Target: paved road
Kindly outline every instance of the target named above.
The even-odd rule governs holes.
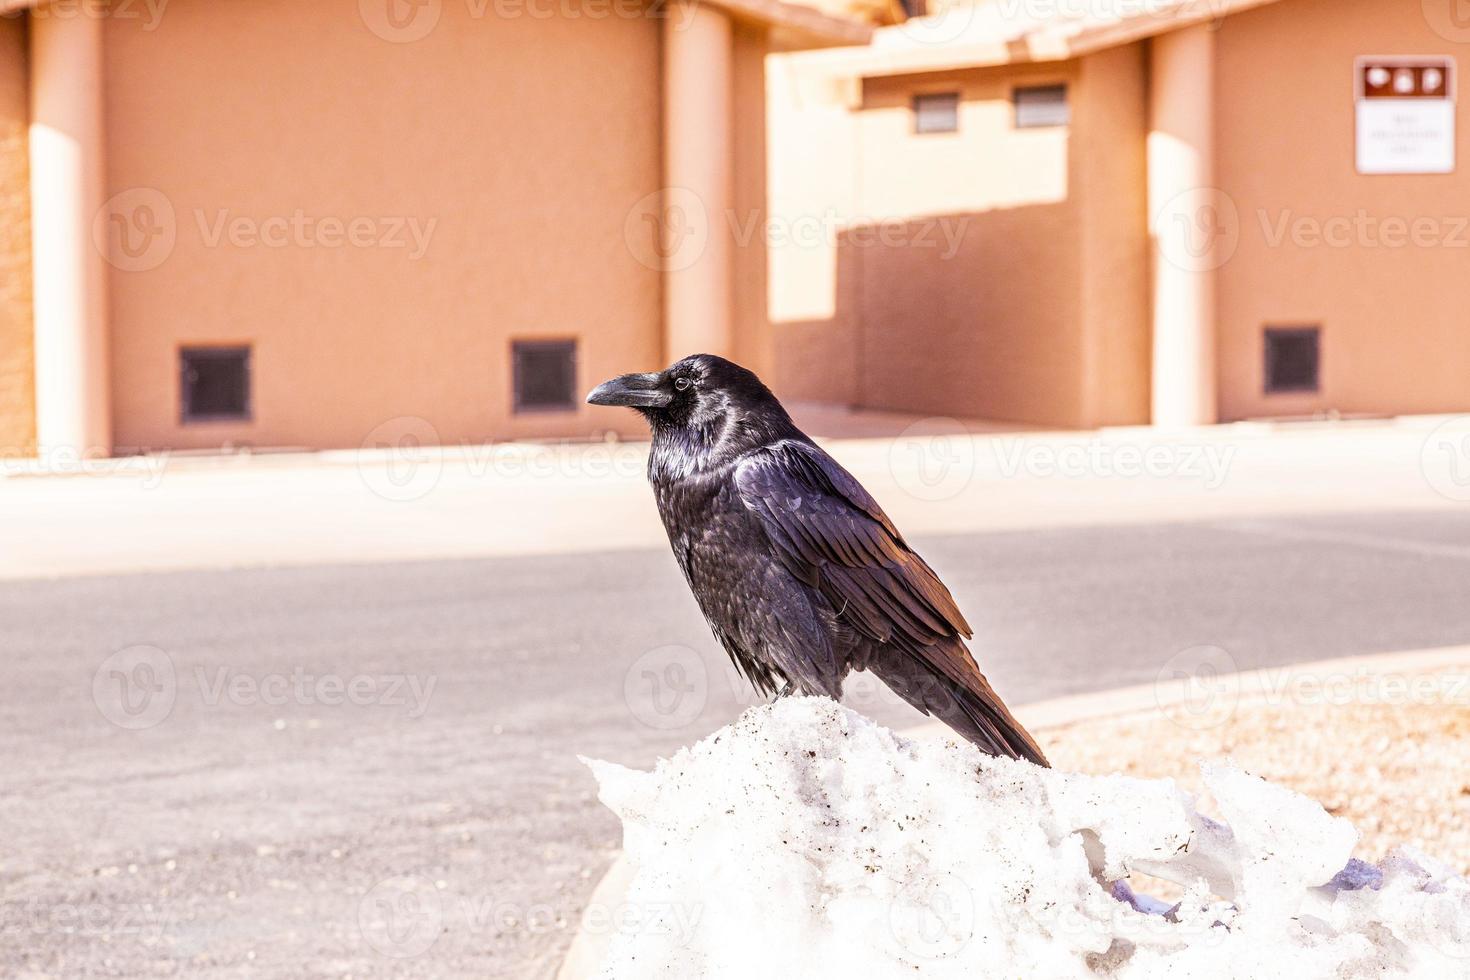
[[[599,806],[578,752],[641,767],[732,719],[743,701],[666,552],[637,551],[576,556],[161,574],[0,583],[0,756],[3,760],[0,975],[248,977],[539,977],[551,971],[619,836],[615,820]],[[1224,647],[1242,669],[1333,656],[1470,642],[1470,513],[1405,513],[948,536],[918,541],[977,625],[982,664],[1012,703],[1153,680],[1168,657],[1197,644]],[[913,717],[869,685],[852,692],[860,707],[894,724]]]

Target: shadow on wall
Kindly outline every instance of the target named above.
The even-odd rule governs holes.
[[[1082,256],[1075,231],[1076,210],[1069,201],[863,225],[844,230],[837,238],[833,315],[827,319],[774,323],[777,385],[792,398],[896,411],[1066,426],[1100,425],[1086,402],[1089,366],[1097,352],[1089,349],[1081,304]]]
[[[823,159],[822,165],[788,164],[776,199],[787,213],[851,214],[851,222],[824,242],[772,249],[776,378],[789,397],[886,410],[1047,426],[1084,427],[1146,423],[1149,416],[1150,358],[1145,153],[1147,125],[1144,51],[1131,44],[1067,64],[974,69],[917,78],[865,78],[859,108],[798,73],[786,86],[806,99],[779,122],[777,160]],[[1016,94],[1024,87],[1064,88],[1068,121],[1018,125]],[[919,96],[953,95],[953,129],[919,133]],[[813,153],[830,145],[851,145],[851,156],[837,162]]]

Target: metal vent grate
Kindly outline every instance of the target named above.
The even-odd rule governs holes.
[[[1017,128],[1033,128],[1067,126],[1071,120],[1066,84],[1025,87],[1014,89],[1015,124]]]
[[[1320,326],[1299,327],[1269,327],[1265,329],[1265,390],[1266,394],[1316,392],[1320,390]]]
[[[184,423],[249,420],[251,416],[251,348],[247,346],[232,347],[193,347],[180,349],[181,395],[181,419]]]
[[[514,408],[516,412],[529,411],[571,410],[576,408],[576,341],[541,341],[512,341]]]
[[[958,128],[958,112],[959,96],[956,92],[917,94],[913,97],[914,132],[919,134],[956,132]]]

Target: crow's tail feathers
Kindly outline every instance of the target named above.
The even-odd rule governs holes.
[[[938,716],[970,741],[991,754],[1004,755],[1029,761],[1036,765],[1049,768],[1050,763],[1033,737],[1009,711],[985,679],[977,673],[980,684],[979,689],[969,688],[956,691],[951,702],[957,710]]]
[[[1023,759],[1043,767],[1051,767],[1037,742],[1014,717],[956,638],[957,651],[946,651],[952,664],[956,652],[967,662],[962,683],[936,667],[931,658],[891,649],[871,659],[870,667],[888,686],[916,708],[939,719],[982,750],[992,755]]]

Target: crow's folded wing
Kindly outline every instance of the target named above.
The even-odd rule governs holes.
[[[868,638],[923,656],[939,656],[935,666],[958,682],[970,678],[977,669],[962,645],[940,641],[973,633],[949,592],[930,568],[907,544],[880,507],[855,479],[816,445],[787,439],[747,456],[737,467],[734,479],[743,502],[759,519],[786,569],[805,583],[821,592],[849,625]]]
[[[796,578],[822,595],[846,624],[875,643],[868,666],[910,704],[945,721],[986,751],[1047,765],[1043,751],[1013,716],[979,670],[963,641],[973,633],[948,591],[925,562],[909,548],[895,527],[863,487],[825,452],[808,442],[786,440],[748,455],[736,468],[735,481],[742,501],[759,520],[783,566]]]

